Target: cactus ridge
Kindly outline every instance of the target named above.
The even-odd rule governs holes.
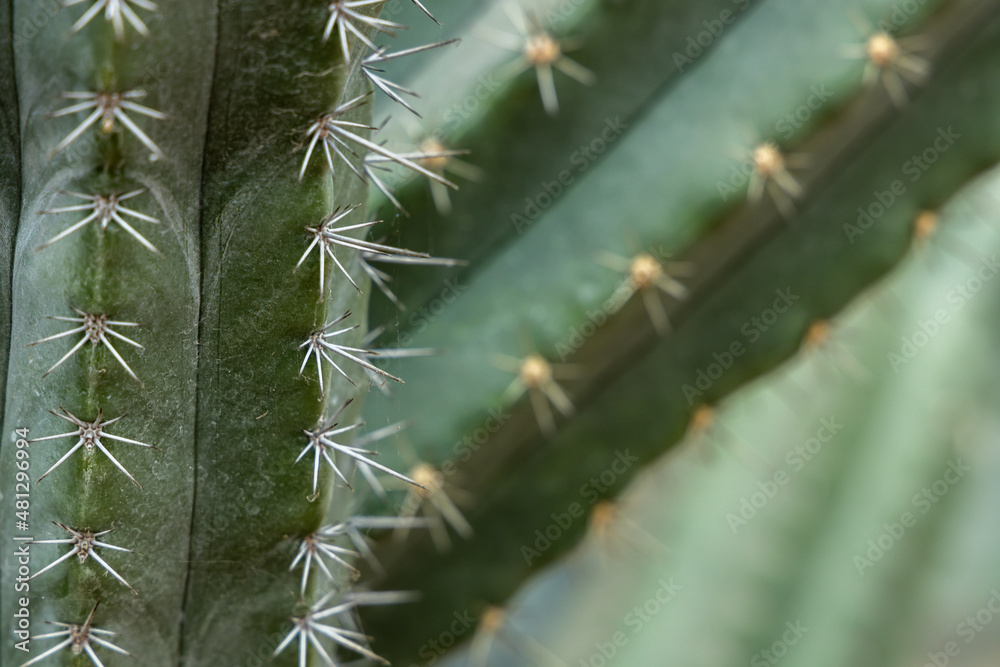
[[[115,632],[94,627],[93,620],[100,602],[96,602],[93,606],[84,623],[80,625],[49,621],[50,624],[66,628],[67,629],[38,635],[34,639],[67,638],[59,643],[21,665],[23,667],[38,663],[66,648],[75,656],[84,653],[97,667],[103,664],[95,652],[91,642],[121,655],[130,656],[128,652],[110,642],[109,639],[118,636]]]
[[[383,65],[457,41],[393,51],[375,45],[374,34],[390,34],[404,25],[378,17],[382,0],[337,1],[317,8],[302,2],[189,3],[163,15],[151,0],[96,0],[72,18],[56,12],[44,31],[76,33],[89,50],[60,75],[62,101],[32,132],[55,145],[33,169],[63,187],[31,194],[46,200],[69,198],[39,209],[34,220],[73,218],[35,246],[45,259],[25,258],[30,271],[56,283],[76,316],[45,316],[70,326],[52,335],[37,335],[40,323],[28,289],[19,291],[13,321],[28,349],[49,350],[66,337],[73,344],[41,378],[60,368],[59,384],[50,380],[37,392],[8,398],[7,419],[31,419],[41,400],[71,407],[51,414],[74,425],[75,431],[31,438],[28,444],[72,438],[77,442],[64,453],[43,452],[48,469],[38,481],[61,467],[58,493],[36,495],[35,512],[54,515],[70,538],[29,540],[35,548],[71,547],[34,571],[45,612],[87,620],[32,639],[61,641],[28,661],[31,665],[64,652],[103,665],[94,647],[157,664],[223,664],[242,645],[290,622],[292,630],[273,655],[300,636],[295,663],[306,667],[310,652],[333,665],[331,646],[378,660],[353,618],[360,606],[406,603],[407,595],[345,593],[345,575],[356,579],[355,557],[377,564],[366,532],[427,527],[419,518],[352,517],[357,503],[348,495],[356,473],[383,494],[382,475],[415,488],[415,481],[377,460],[375,444],[402,428],[377,429],[350,443],[363,424],[357,418],[358,370],[387,392],[384,380],[403,381],[375,364],[382,360],[439,353],[437,349],[375,349],[360,340],[361,324],[339,326],[354,313],[365,316],[363,258],[433,264],[453,261],[364,239],[379,221],[360,218],[367,185],[392,164],[455,186],[422,163],[434,155],[398,153],[369,138],[380,129],[370,123],[372,86],[411,111],[416,92],[384,76]],[[268,46],[263,57],[290,72],[290,80],[262,82],[276,70],[262,67],[249,76],[220,48],[216,72],[192,76],[164,46],[175,36],[208,35],[215,21],[219,43],[233,39],[242,49],[278,37],[284,46]],[[279,149],[304,107],[332,108],[309,126],[292,165],[280,149],[262,157],[265,146]],[[102,552],[159,552],[165,567],[118,571]],[[79,568],[53,573],[75,555],[81,565],[91,559],[129,590],[128,599]],[[154,502],[170,502],[179,510],[151,535],[138,520]],[[240,260],[236,249],[267,235],[272,240],[246,257],[287,262],[282,273]],[[143,359],[143,385],[119,343],[159,352]],[[133,475],[137,460],[110,445],[120,443],[158,451]],[[141,324],[113,317],[115,312],[142,312],[149,328],[134,340],[122,331]],[[137,393],[106,368],[99,347],[143,389]],[[40,95],[33,67],[20,67],[26,101]],[[131,439],[107,431],[127,414],[137,414]],[[234,89],[252,104],[225,108],[214,101]],[[20,382],[34,358],[20,353],[10,371]],[[254,172],[262,164],[268,172],[248,186],[234,174]],[[126,531],[129,549],[104,541],[112,531]],[[272,469],[248,470],[268,446]],[[321,145],[328,171],[308,168]],[[141,62],[168,61],[142,80]],[[303,372],[313,356],[319,377],[296,380]],[[292,360],[296,344],[307,334],[304,360]],[[308,482],[295,464],[312,454]],[[305,434],[304,449],[274,448],[274,443],[293,443]],[[130,488],[107,475],[115,467],[133,483]],[[239,561],[217,555],[238,542]],[[304,254],[293,225],[304,225],[307,234]],[[181,81],[195,94],[177,98],[173,87]],[[267,193],[252,209],[238,210],[256,193]],[[250,365],[247,353],[267,359],[264,370]],[[260,302],[242,302],[251,282]],[[169,433],[171,446],[162,450],[143,441],[162,442]],[[131,654],[108,641],[119,634]],[[274,212],[279,193],[292,203]],[[76,123],[57,136],[61,118]],[[336,30],[339,49],[324,47]],[[301,39],[304,25],[311,24],[312,40]],[[244,479],[247,488],[231,489],[232,479]],[[108,618],[114,631],[92,627]],[[68,0],[60,6],[71,9],[85,0]],[[305,615],[291,616],[297,605],[306,605]],[[177,474],[193,484],[171,485]],[[238,391],[217,390],[233,381]],[[261,501],[271,504],[261,520]]]
[[[371,242],[345,235],[344,232],[372,227],[382,221],[371,221],[348,225],[334,226],[362,205],[358,204],[350,206],[338,208],[317,227],[307,227],[306,230],[312,238],[306,250],[296,265],[296,270],[302,265],[314,248],[318,248],[320,267],[320,294],[321,298],[325,282],[325,256],[329,256],[343,275],[355,288],[360,294],[361,290],[351,275],[335,255],[333,250],[334,246],[348,248],[375,255],[430,259],[428,254],[393,247]]]
[[[519,54],[518,58],[508,64],[498,76],[505,79],[512,78],[530,69],[534,69],[544,108],[551,117],[559,114],[559,105],[554,74],[556,70],[586,86],[594,85],[595,73],[564,54],[579,46],[570,40],[558,40],[535,15],[526,11],[518,3],[507,3],[504,7],[518,34],[514,35],[494,30],[488,34],[498,46]]]
[[[303,431],[308,439],[308,443],[296,459],[296,463],[311,451],[314,455],[313,470],[313,497],[317,495],[318,476],[321,460],[325,460],[336,475],[347,488],[352,489],[350,482],[335,462],[337,453],[343,454],[358,463],[377,469],[409,484],[418,485],[412,479],[375,461],[370,457],[378,455],[376,451],[361,448],[340,443],[333,439],[337,436],[354,431],[363,425],[358,423],[341,426],[337,420],[353,399],[346,402],[317,429]]]
[[[30,578],[32,579],[38,576],[75,555],[82,566],[90,556],[104,569],[136,595],[139,593],[96,552],[96,548],[103,548],[118,552],[133,553],[131,550],[103,542],[96,539],[113,532],[114,528],[98,532],[75,530],[61,523],[53,521],[53,524],[71,534],[72,538],[41,540],[32,540],[27,544],[73,544],[73,549],[46,566],[35,572]]]
[[[73,192],[64,192],[65,195],[90,202],[86,204],[78,204],[49,209],[41,212],[47,215],[54,215],[72,212],[92,211],[83,218],[36,248],[38,251],[50,246],[89,224],[97,221],[103,233],[112,221],[116,223],[144,247],[157,254],[161,254],[150,241],[143,236],[124,219],[125,216],[151,224],[160,224],[158,219],[122,205],[123,202],[149,192],[144,187],[120,195],[113,191],[106,195],[90,195]]]
[[[75,453],[82,448],[85,454],[89,454],[96,449],[102,453],[137,487],[142,487],[134,477],[112,454],[102,442],[103,438],[156,450],[154,446],[131,439],[108,433],[103,430],[108,426],[114,424],[123,418],[123,415],[112,419],[103,420],[103,409],[99,408],[95,419],[91,422],[84,421],[76,417],[64,408],[60,408],[61,414],[51,410],[50,413],[73,424],[78,427],[75,431],[32,439],[27,442],[32,443],[78,437],[76,444],[52,465],[35,483],[39,483]]]
[[[418,93],[400,84],[394,82],[383,76],[386,70],[377,66],[402,58],[446,46],[459,43],[461,39],[456,38],[396,51],[388,51],[386,47],[382,47],[375,50],[363,59],[361,67],[363,73],[375,88],[419,118],[420,114],[403,95],[415,98],[419,97]]]
[[[334,30],[338,32],[344,63],[350,65],[351,57],[348,39],[351,34],[358,39],[365,46],[372,50],[376,51],[380,48],[365,34],[368,29],[387,33],[391,35],[393,30],[407,29],[404,25],[364,14],[358,11],[359,8],[379,5],[385,0],[333,0],[329,5],[330,16],[323,33],[323,42],[329,40]]]
[[[320,117],[306,132],[309,143],[300,174],[304,174],[317,143],[322,141],[328,165],[333,171],[333,161],[330,150],[345,163],[360,180],[365,181],[364,177],[342,151],[342,149],[355,154],[350,145],[356,145],[378,156],[375,160],[386,160],[396,163],[453,189],[457,189],[457,185],[404,154],[394,152],[359,135],[355,130],[366,130],[373,131],[378,128],[342,119],[341,117],[367,102],[368,93],[340,105],[331,112]],[[426,159],[421,155],[417,155],[421,159]]]
[[[893,26],[852,19],[846,3],[808,0],[739,0],[516,3],[470,0],[440,14],[499,46],[452,53],[457,41],[418,0],[401,7],[378,0],[180,0],[166,12],[149,0],[64,0],[17,52],[0,50],[0,74],[16,73],[15,127],[0,103],[0,143],[20,145],[0,168],[0,216],[15,211],[16,240],[0,253],[9,270],[11,312],[5,422],[22,440],[0,446],[0,476],[30,451],[43,474],[31,489],[32,522],[50,520],[70,537],[26,539],[42,562],[30,564],[34,617],[80,621],[32,638],[57,642],[26,662],[114,664],[215,665],[269,659],[280,665],[413,659],[462,608],[480,617],[451,664],[557,664],[592,654],[567,640],[558,617],[586,619],[587,637],[604,636],[625,596],[658,577],[665,556],[702,586],[721,588],[737,577],[771,606],[823,618],[824,652],[807,641],[790,653],[789,664],[845,663],[866,645],[845,631],[834,612],[894,585],[893,575],[871,572],[873,587],[836,586],[836,606],[818,604],[843,544],[814,529],[852,508],[840,487],[861,480],[881,513],[903,504],[867,472],[898,457],[923,474],[941,463],[944,448],[866,447],[857,422],[838,435],[833,465],[812,467],[793,484],[811,489],[816,504],[774,502],[743,538],[745,559],[696,515],[669,518],[671,532],[630,520],[623,501],[608,500],[685,432],[686,449],[722,449],[747,468],[768,467],[768,447],[746,449],[730,431],[770,445],[763,420],[734,416],[727,395],[792,356],[864,388],[837,394],[836,406],[872,416],[889,402],[869,344],[860,350],[832,316],[921,245],[939,237],[937,208],[1000,153],[994,85],[1000,0],[919,3],[898,22],[893,0],[862,0],[863,15],[893,11]],[[567,552],[580,536],[603,564],[642,554],[634,575],[585,578],[596,605],[543,594],[558,612],[543,624],[524,621],[508,598],[529,574]],[[654,663],[667,636],[682,643],[670,659],[695,664],[706,646],[731,663],[736,646],[769,640],[766,613],[713,619],[737,641],[715,644],[674,604],[609,664]],[[926,148],[952,136],[952,122],[962,135],[886,205],[869,230],[843,225]],[[727,467],[687,498],[723,517]],[[786,134],[779,129],[816,85],[830,93]],[[0,6],[0,25],[23,25],[38,3],[16,0]],[[669,53],[703,25],[713,38],[685,60]],[[383,102],[405,108],[403,135],[375,119]],[[766,416],[783,424],[801,419],[797,396]],[[421,19],[398,49],[381,43],[407,26],[406,13]],[[958,325],[941,339],[957,349],[972,329]],[[399,63],[411,54],[434,65],[426,74]],[[372,385],[394,399],[361,406]],[[919,363],[947,367],[944,355],[928,350]],[[798,372],[778,389],[821,381]],[[4,552],[4,589],[19,569]],[[458,182],[488,178],[491,187],[457,189]],[[2,595],[4,623],[21,603]],[[940,529],[930,524],[911,533],[923,542]],[[891,379],[901,397],[927,398]],[[4,644],[2,661],[23,656]],[[53,334],[45,318],[67,324]]]
[[[151,152],[150,160],[154,161],[164,157],[163,152],[153,141],[125,112],[128,111],[158,120],[167,120],[167,115],[134,101],[146,97],[147,93],[142,90],[127,90],[125,91],[76,91],[63,93],[64,99],[80,101],[51,113],[53,118],[72,115],[91,109],[95,109],[50,152],[51,158],[64,150],[83,135],[93,125],[100,121],[100,130],[105,134],[111,133],[115,127],[115,120],[120,123]]]
[[[121,42],[125,37],[125,24],[126,20],[141,36],[148,36],[149,29],[129,3],[151,12],[158,12],[158,6],[150,0],[93,0],[93,3],[71,28],[71,32],[78,32],[88,24],[104,10],[104,18],[113,25],[116,38]],[[70,7],[88,1],[86,0],[62,0],[62,7]]]
[[[933,210],[998,155],[996,125],[988,120],[997,97],[976,73],[995,60],[987,42],[995,32],[996,3],[915,16],[898,34],[919,33],[921,38],[893,37],[932,65],[936,76],[905,83],[908,101],[900,105],[883,79],[864,81],[865,64],[841,56],[842,45],[872,36],[851,26],[845,6],[816,3],[809,11],[840,13],[841,28],[805,38],[798,49],[782,50],[803,36],[792,17],[803,10],[775,1],[748,13],[712,50],[644,107],[624,136],[559,193],[541,202],[529,227],[511,230],[504,216],[559,173],[574,145],[555,150],[547,167],[517,182],[512,158],[544,160],[536,145],[506,146],[489,171],[522,199],[467,189],[457,195],[461,212],[500,210],[462,223],[483,225],[481,254],[469,253],[474,270],[441,272],[426,280],[401,270],[388,273],[405,287],[397,296],[417,316],[399,319],[389,307],[372,313],[398,322],[409,345],[444,345],[452,351],[433,372],[404,361],[399,374],[408,381],[395,395],[418,414],[445,403],[452,418],[420,422],[408,433],[420,458],[449,471],[449,480],[478,492],[466,512],[483,548],[464,543],[442,559],[426,535],[416,534],[405,544],[386,543],[382,557],[390,573],[386,587],[447,590],[458,569],[481,557],[466,573],[483,587],[419,607],[437,616],[383,654],[403,661],[445,626],[452,609],[474,608],[481,601],[500,604],[514,589],[499,581],[532,570],[512,547],[508,570],[487,544],[531,545],[550,514],[580,499],[572,488],[524,522],[540,490],[594,459],[602,461],[633,432],[659,452],[685,430],[700,402],[712,406],[730,392],[800,350],[814,323],[827,319],[902,258]],[[583,365],[583,373],[564,388],[576,409],[573,420],[556,414],[557,437],[547,434],[530,398],[511,403],[508,376],[486,368],[496,349],[511,354],[527,329],[545,359]],[[618,294],[630,290],[630,275],[600,274],[594,256],[599,248],[626,259],[642,252],[687,264],[673,274],[688,295],[661,300],[671,328],[664,337],[640,295],[619,308]],[[979,138],[952,146],[861,239],[846,238],[841,224],[854,219],[874,188],[891,183],[904,165],[951,125],[982,128]],[[747,343],[738,326],[759,314],[786,284],[806,291],[776,326],[689,403],[680,391],[734,342]],[[522,102],[536,92],[525,83],[484,99],[465,136],[451,124],[449,138],[460,137],[481,157],[489,137],[526,120]],[[831,101],[786,139],[775,130],[775,122],[801,102],[808,85],[827,80]],[[435,204],[418,183],[400,190],[399,200],[414,214],[415,227],[400,228],[400,244],[441,227],[427,222]],[[773,105],[739,82],[748,80],[777,89],[774,77],[789,77],[782,101]],[[439,313],[433,311],[444,274],[462,284],[462,296]],[[474,93],[472,69],[453,64],[471,86],[440,93],[439,112]],[[377,635],[401,625],[402,614],[374,610],[366,619]],[[621,405],[622,421],[605,428],[612,393],[628,397],[637,407]],[[581,531],[577,525],[537,561],[556,559]],[[365,410],[370,421],[394,418],[402,409],[370,403]],[[741,184],[724,199],[715,184],[739,168]],[[830,342],[841,371],[864,377],[837,344]],[[777,149],[760,154],[759,179],[750,187],[753,151],[769,142]],[[641,406],[664,417],[626,428]],[[462,244],[437,232],[435,242],[445,255]],[[755,54],[751,41],[770,30],[776,41]],[[751,280],[759,280],[760,300],[743,309]],[[579,485],[602,470],[596,466],[574,477]],[[824,256],[815,269],[794,258]],[[495,574],[488,581],[471,575],[486,566]],[[505,419],[496,430],[487,416],[498,413]],[[513,232],[498,242],[489,228]],[[580,62],[594,64],[589,42]],[[629,247],[629,227],[641,243]],[[467,377],[477,359],[483,371]],[[504,487],[495,501],[486,490]],[[577,442],[593,442],[593,449],[579,449]],[[738,159],[726,150],[742,145]],[[592,228],[593,243],[580,238]],[[696,126],[696,140],[683,139]],[[648,385],[650,401],[639,395]]]
[[[72,310],[82,316],[78,318],[73,318],[62,316],[50,316],[49,319],[81,325],[68,330],[28,343],[27,347],[60,339],[64,337],[80,333],[84,334],[82,338],[54,364],[50,367],[42,377],[46,377],[70,358],[88,342],[95,348],[102,344],[112,354],[117,361],[132,378],[141,384],[138,377],[121,356],[108,339],[109,336],[123,341],[139,349],[145,349],[142,345],[113,330],[111,327],[140,327],[139,323],[112,320],[108,319],[106,314],[95,314],[86,312],[71,306]]]

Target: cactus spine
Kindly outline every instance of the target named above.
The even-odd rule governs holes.
[[[14,33],[18,49],[13,61],[22,127],[22,217],[14,247],[13,326],[5,428],[24,434],[3,451],[5,475],[23,460],[30,471],[30,519],[19,525],[5,515],[3,533],[24,539],[30,575],[22,593],[30,599],[30,654],[4,643],[3,662],[74,662],[73,654],[114,665],[124,653],[147,665],[227,665],[284,649],[275,663],[305,665],[309,651],[333,655],[337,646],[373,656],[350,618],[363,597],[339,597],[340,613],[318,613],[329,604],[322,591],[349,584],[350,564],[342,557],[332,573],[323,559],[354,554],[319,532],[326,516],[339,526],[352,515],[354,460],[410,482],[374,460],[370,451],[350,447],[366,373],[386,375],[362,346],[367,281],[358,253],[427,257],[362,240],[372,224],[365,216],[367,151],[421,172],[422,166],[369,140],[371,108],[361,52],[375,47],[373,34],[403,27],[376,17],[382,3],[255,0],[213,3],[100,0],[56,5],[33,35]],[[38,7],[31,0],[16,0],[6,25],[28,25]],[[9,595],[18,568],[5,566],[4,623],[12,621],[20,603]],[[44,634],[42,620],[63,624]]]

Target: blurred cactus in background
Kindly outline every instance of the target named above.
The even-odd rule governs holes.
[[[993,623],[1000,610],[1000,534],[993,518],[1000,478],[996,276],[1000,202],[1000,1],[640,0],[285,1],[13,0],[0,4],[0,249],[5,411],[0,456],[3,664],[281,665],[362,664],[508,666],[706,665],[989,665],[1000,656]]]

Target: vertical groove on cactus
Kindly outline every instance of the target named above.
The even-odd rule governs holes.
[[[0,340],[9,341],[11,321],[11,284],[13,267],[12,261],[15,238],[17,234],[21,203],[20,134],[17,112],[18,106],[14,70],[14,48],[17,36],[13,28],[12,3],[2,2],[0,6],[0,83],[0,142],[0,197]],[[7,379],[8,345],[0,345],[0,395],[4,395]]]
[[[18,389],[6,394],[5,429],[27,428],[32,479],[49,474],[31,487],[29,530],[19,531],[3,516],[5,534],[32,536],[30,593],[34,635],[43,634],[46,620],[81,625],[94,609],[93,626],[117,633],[115,643],[152,665],[177,662],[193,490],[192,486],[199,258],[197,229],[206,106],[214,31],[214,9],[208,3],[190,3],[149,18],[149,34],[120,30],[102,13],[80,23],[85,8],[78,4],[39,13],[39,2],[14,0],[14,23],[21,37],[14,59],[22,136],[23,211],[16,244],[9,382]],[[43,570],[67,552],[63,525],[79,547],[92,539],[112,546],[88,550],[89,556]],[[4,646],[4,663],[21,664],[24,654]],[[33,657],[52,647],[55,642],[32,640]],[[160,252],[152,253],[130,228]],[[16,604],[4,596],[5,615]],[[93,651],[107,657],[108,651],[95,643]]]

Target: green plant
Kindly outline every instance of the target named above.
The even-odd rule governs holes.
[[[362,206],[368,188],[354,173],[368,149],[420,170],[420,166],[368,141],[370,106],[359,52],[371,29],[393,30],[394,24],[366,15],[372,3],[259,2],[89,3],[87,8],[24,1],[4,4],[4,92],[22,113],[4,124],[12,158],[24,157],[8,169],[4,221],[17,269],[11,289],[10,378],[4,422],[16,438],[4,443],[4,478],[18,485],[4,518],[4,535],[22,539],[30,581],[18,580],[18,559],[5,554],[4,623],[17,628],[17,614],[28,609],[37,636],[45,620],[110,629],[142,664],[225,664],[278,643],[301,598],[314,602],[332,582],[315,583],[324,559],[349,553],[318,532],[325,519],[338,525],[349,517],[353,497],[347,488],[331,489],[329,469],[346,481],[350,460],[371,461],[369,451],[350,447],[363,371],[392,378],[370,361],[375,355],[360,346],[366,309],[356,251],[422,256],[360,240],[371,224]],[[114,651],[108,636],[84,630],[60,655]],[[368,654],[349,629],[333,639],[345,647]],[[4,641],[4,662],[27,660],[14,643]],[[39,639],[31,641],[33,660],[52,647]],[[365,599],[342,599],[344,616]],[[288,650],[279,660],[294,665],[297,651]]]
[[[31,621],[94,622],[142,664],[257,664],[278,648],[276,664],[306,664],[306,644],[401,664],[436,662],[461,638],[476,639],[452,659],[478,665],[586,662],[635,596],[675,570],[693,604],[656,618],[663,627],[603,659],[647,665],[668,651],[677,664],[731,664],[801,609],[829,608],[828,629],[846,614],[872,615],[867,583],[855,599],[836,597],[857,583],[819,562],[794,580],[778,577],[796,551],[780,545],[848,540],[899,505],[894,494],[838,504],[829,490],[906,451],[899,418],[865,416],[872,395],[906,399],[906,383],[871,367],[892,332],[908,329],[897,314],[887,333],[867,333],[835,367],[840,377],[810,409],[753,404],[744,418],[721,406],[726,396],[798,354],[792,379],[769,378],[748,393],[775,396],[819,386],[820,344],[843,346],[839,327],[825,324],[936,229],[937,209],[1000,156],[996,85],[1000,2],[725,0],[538,1],[528,13],[494,1],[354,3],[356,32],[334,20],[344,2],[249,0],[165,3],[86,3],[93,11],[14,0],[0,5],[2,125],[3,298],[10,314],[1,467],[4,539],[31,534],[31,574],[66,552],[39,539],[99,540],[133,553],[98,545],[85,563],[62,562],[31,581]],[[851,417],[840,458],[793,481],[794,499],[819,507],[806,518],[796,501],[756,520],[739,541],[701,522],[733,504],[729,488],[758,479],[742,467],[718,464],[681,490],[637,490],[636,519],[606,501],[678,441],[722,445],[735,456],[766,457],[825,412],[826,404]],[[588,514],[593,527],[587,549],[613,559],[637,548],[647,556],[625,570],[582,569],[589,584],[538,596],[546,623],[500,609],[540,566],[555,563],[553,580],[579,570],[569,551],[585,533]],[[62,459],[72,441],[41,439],[92,425],[106,418],[107,450],[77,451],[29,489],[30,531],[18,530],[12,485],[27,455],[33,482]],[[724,585],[751,587],[776,580],[780,603],[748,609],[755,626],[724,617],[717,636],[699,605],[725,604]],[[944,454],[929,411],[910,426],[928,436],[895,486],[921,482]],[[857,662],[858,634],[823,632],[824,644],[796,648],[801,664]],[[325,445],[324,431],[353,435],[369,379],[392,396],[366,401],[364,444],[386,437],[376,461],[362,444]],[[4,550],[3,627],[16,628],[18,555]],[[992,316],[983,304],[944,337],[956,351]],[[70,135],[94,105],[122,105],[127,114]],[[927,354],[908,371],[921,384],[941,383],[942,358]],[[73,229],[81,203],[106,212],[125,196],[119,216]],[[73,341],[52,336],[81,327],[107,336],[65,357]],[[923,300],[931,289],[913,266],[894,280]],[[104,93],[142,90],[146,99],[77,96],[60,105],[59,95],[83,90]],[[368,320],[384,335],[383,352],[366,351],[360,327]],[[346,487],[378,466],[385,475],[370,494]],[[840,531],[805,530],[838,514],[856,521]],[[373,137],[388,104],[401,103],[401,118]],[[880,429],[898,434],[869,454],[864,437]],[[391,52],[365,50],[406,24]],[[970,381],[968,394],[988,411],[990,393]],[[107,664],[129,664],[105,644],[95,648]],[[859,328],[868,331],[879,307],[861,306]],[[364,539],[395,528],[373,554]],[[917,546],[896,551],[901,562],[928,553]],[[901,569],[879,574],[878,586],[894,586]],[[25,658],[5,638],[3,662]],[[906,636],[914,625],[868,626]],[[367,303],[368,279],[386,295]],[[388,95],[369,105],[372,85]],[[309,615],[305,602],[333,610]],[[367,570],[353,591],[354,566]]]
[[[451,89],[429,92],[421,111],[453,132],[444,143],[470,148],[490,187],[465,187],[451,198],[455,213],[443,225],[423,184],[399,191],[399,199],[412,216],[393,238],[402,246],[430,236],[437,254],[469,258],[473,267],[457,274],[462,294],[438,314],[419,310],[440,300],[443,276],[399,271],[397,293],[411,311],[400,318],[374,304],[375,322],[397,322],[407,345],[446,347],[450,354],[434,362],[404,361],[395,371],[408,380],[391,403],[370,402],[365,413],[372,422],[426,414],[406,432],[418,457],[440,467],[448,481],[472,496],[463,510],[476,536],[443,555],[425,535],[385,546],[386,588],[433,591],[415,605],[421,623],[403,622],[412,609],[374,609],[365,616],[373,635],[394,637],[383,653],[396,662],[441,655],[433,646],[462,611],[478,617],[486,605],[502,605],[537,567],[559,560],[585,533],[586,519],[564,520],[569,508],[588,514],[600,499],[614,498],[632,476],[695,426],[702,427],[723,397],[823,336],[824,324],[934,229],[935,213],[961,186],[997,160],[997,98],[983,75],[995,61],[996,5],[872,3],[760,3],[741,9],[733,3],[632,3],[619,7],[598,3],[582,7],[559,27],[587,46],[574,57],[598,76],[592,89],[559,79],[560,123],[547,121],[534,82],[525,76],[477,105],[466,105],[495,61],[476,71],[452,53],[442,53],[409,80],[422,83],[453,66]],[[535,352],[577,374],[560,381],[576,410],[567,418],[553,405],[559,434],[549,437],[529,401],[513,401],[507,390],[515,376],[492,362],[497,352],[522,359]],[[661,336],[642,299],[613,299],[632,287],[605,266],[608,253],[630,260],[643,252],[673,264],[688,295],[661,301],[673,331]],[[884,48],[873,28],[886,21],[927,68],[922,85],[907,83],[905,99],[890,74],[866,78],[860,45]],[[800,185],[747,205],[748,174],[733,148],[751,149],[778,141],[784,154],[806,157],[788,168]],[[579,150],[616,122],[625,132],[593,160]],[[474,21],[494,27],[503,21],[487,6],[460,29],[475,34]],[[621,474],[605,474],[625,449],[638,459]],[[535,614],[561,617],[574,606],[544,605]],[[557,196],[560,174],[566,170],[573,178]],[[699,54],[690,41],[707,32]],[[734,443],[735,456],[756,458]],[[571,665],[576,654],[556,653]],[[610,591],[595,583],[595,597]],[[690,508],[692,522],[706,518]],[[731,430],[720,426],[714,441]],[[706,598],[725,605],[722,594]]]
[[[828,337],[721,402],[710,427],[690,433],[673,453],[650,466],[613,503],[595,506],[586,539],[527,583],[503,612],[475,610],[479,625],[448,665],[560,664],[577,665],[709,664],[862,665],[993,664],[1000,648],[991,626],[1000,600],[997,585],[1000,535],[985,517],[994,506],[1000,463],[997,452],[996,250],[1000,241],[994,210],[1000,190],[1000,171],[993,167],[942,208],[938,235],[915,248],[900,265],[831,321]],[[656,402],[637,388],[601,400],[603,417],[625,423],[639,406],[649,410]],[[560,524],[550,518],[541,529]]]

